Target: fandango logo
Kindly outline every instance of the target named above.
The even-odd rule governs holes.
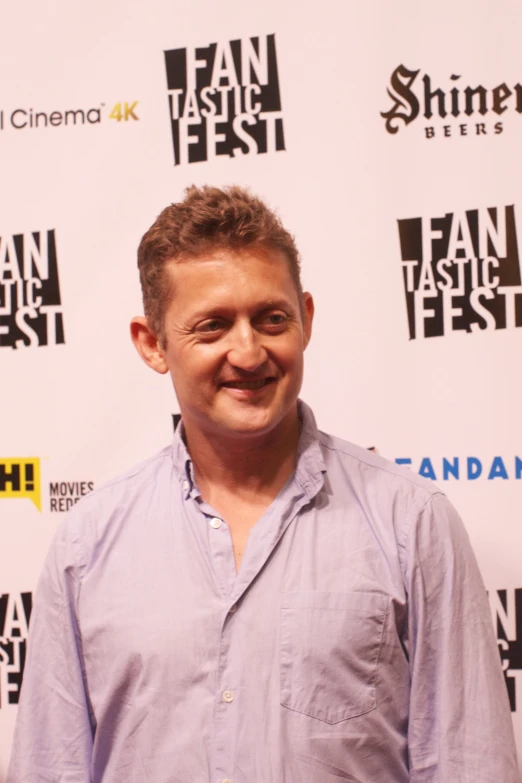
[[[396,464],[407,466],[413,469],[421,476],[436,481],[442,480],[447,481],[451,479],[462,480],[476,480],[480,478],[488,480],[501,479],[505,480],[512,479],[518,480],[522,479],[522,458],[518,456],[507,458],[498,455],[488,459],[483,459],[473,456],[466,457],[448,457],[436,458],[424,457],[416,460],[410,457],[401,457],[395,459]]]
[[[397,134],[400,128],[414,122],[421,114],[427,120],[439,120],[438,125],[424,126],[425,138],[458,136],[499,134],[503,132],[503,121],[493,121],[467,122],[470,117],[478,115],[482,118],[491,113],[499,117],[507,111],[522,113],[522,86],[519,82],[510,87],[504,82],[490,89],[480,84],[476,86],[465,86],[461,81],[461,75],[451,73],[448,83],[442,88],[434,83],[428,73],[419,78],[420,70],[410,70],[402,64],[393,71],[387,92],[392,102],[391,108],[380,114],[385,120],[386,130],[391,134]]]

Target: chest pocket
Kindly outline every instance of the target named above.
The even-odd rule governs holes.
[[[375,685],[385,622],[390,598],[382,594],[360,592],[338,593],[305,591],[294,593],[282,593],[281,598],[281,704],[290,709],[332,724],[369,712],[376,707]]]

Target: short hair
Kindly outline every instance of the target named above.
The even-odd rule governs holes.
[[[164,318],[173,293],[172,286],[166,274],[167,263],[172,260],[189,260],[215,249],[238,250],[255,246],[270,250],[281,251],[286,257],[291,275],[302,304],[302,288],[300,276],[300,260],[294,237],[284,228],[280,219],[261,199],[251,194],[247,189],[232,185],[221,189],[210,186],[192,186],[186,188],[184,201],[170,205],[163,210],[141,240],[138,250],[138,263],[145,315],[152,330],[161,341],[165,343]]]

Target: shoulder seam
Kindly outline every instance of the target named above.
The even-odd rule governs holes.
[[[364,460],[363,458],[341,448],[332,446],[325,442],[325,436],[323,433],[319,433],[319,437],[321,444],[326,448],[332,451],[337,452],[357,460],[368,466],[387,473],[391,473],[392,472],[379,465],[376,465],[369,461]],[[423,490],[429,494],[425,502],[426,503],[434,496],[438,494],[445,495],[445,494],[440,488],[435,485],[433,489],[424,486],[416,481],[415,476],[410,477],[399,471],[396,475],[403,478],[406,481],[415,485],[418,489]]]

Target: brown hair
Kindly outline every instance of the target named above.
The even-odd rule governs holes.
[[[228,249],[237,250],[255,245],[271,250],[282,251],[287,258],[291,274],[301,302],[302,296],[299,254],[293,237],[283,226],[276,214],[260,199],[242,187],[232,186],[221,189],[209,186],[186,188],[184,201],[166,207],[143,237],[138,248],[138,264],[145,314],[154,333],[164,342],[164,317],[172,295],[172,287],[165,273],[167,262],[174,260],[185,260],[199,256],[214,249]]]

